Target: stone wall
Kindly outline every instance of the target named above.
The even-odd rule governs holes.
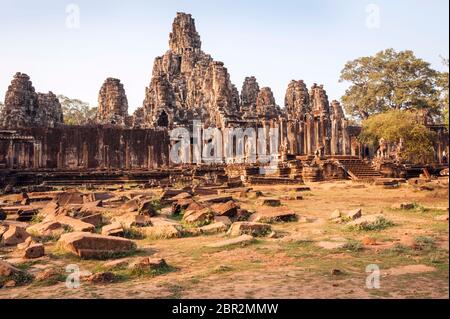
[[[109,127],[105,126],[64,126],[56,128],[40,128],[22,129],[15,131],[0,131],[0,164],[3,168],[26,169],[36,169],[40,168],[53,169],[122,169],[126,170],[139,169],[151,169],[168,165],[169,153],[168,145],[170,144],[168,135],[165,131],[142,129],[125,129],[114,126]]]

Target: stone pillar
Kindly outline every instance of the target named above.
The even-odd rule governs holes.
[[[87,142],[85,142],[83,143],[82,156],[83,166],[86,170],[87,169],[89,168],[89,147]]]

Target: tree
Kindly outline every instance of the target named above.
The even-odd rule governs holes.
[[[83,125],[87,124],[92,121],[95,117],[97,112],[97,108],[93,108],[87,103],[77,99],[71,99],[67,97],[62,95],[58,95],[58,98],[62,106],[65,124],[72,125]]]
[[[417,58],[411,50],[398,52],[393,49],[388,49],[373,56],[359,58],[346,64],[341,73],[340,82],[348,81],[352,83],[342,98],[343,105],[348,114],[357,118],[366,119],[371,115],[393,110],[414,109],[427,109],[432,114],[437,114],[439,107],[439,92],[437,88],[439,73],[431,68],[429,63]]]
[[[363,143],[375,146],[379,146],[379,142],[382,137],[388,143],[399,143],[402,139],[403,143],[403,148],[399,155],[402,159],[411,163],[426,163],[433,159],[434,151],[433,145],[434,133],[429,130],[426,126],[420,123],[417,113],[413,111],[397,110],[392,110],[387,112],[371,116],[362,122],[362,132],[358,138]]]
[[[449,74],[448,70],[449,64],[449,59],[447,58],[442,58],[442,61],[443,65],[447,67],[447,71],[446,72],[442,72],[439,74],[438,85],[440,89],[440,101],[442,112],[443,121],[447,128],[448,130],[449,128]]]

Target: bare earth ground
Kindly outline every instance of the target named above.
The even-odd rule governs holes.
[[[435,216],[448,215],[448,183],[437,187],[432,191],[419,191],[405,183],[398,189],[386,189],[382,187],[345,181],[308,184],[312,191],[303,193],[304,200],[283,201],[283,204],[295,210],[302,218],[296,222],[272,225],[281,238],[259,238],[252,244],[222,248],[207,248],[205,245],[223,240],[224,234],[166,240],[138,240],[139,254],[163,257],[175,270],[158,276],[133,279],[111,284],[96,285],[82,282],[79,289],[68,289],[63,281],[51,286],[31,285],[0,290],[0,298],[221,298],[448,298],[449,268],[448,246],[449,232],[448,221],[436,221]],[[346,212],[356,208],[362,208],[364,216],[382,211],[386,217],[394,222],[395,226],[380,231],[355,231],[329,221],[330,215],[336,208]],[[55,243],[48,243],[45,250],[50,253],[48,257],[22,265],[27,270],[48,267],[59,267],[63,269],[69,264],[76,264],[83,270],[95,271],[96,267],[105,261],[89,261],[51,255]],[[366,267],[371,264],[377,264],[381,271],[380,289],[366,289]],[[376,239],[378,244],[374,246],[363,246],[360,251],[350,244],[343,248],[328,249],[317,246],[320,241],[325,248],[335,242],[359,242],[368,237]],[[283,186],[262,186],[253,188],[273,197],[289,194],[292,188]],[[419,208],[412,211],[390,209],[392,205],[403,202],[416,202]],[[249,199],[237,199],[243,208],[253,209],[256,201]],[[408,245],[410,241],[424,243],[420,247]],[[339,274],[332,274],[333,269],[341,270]],[[0,247],[0,255],[5,253]]]

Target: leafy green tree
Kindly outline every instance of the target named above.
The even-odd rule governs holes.
[[[379,142],[382,138],[388,143],[399,143],[402,139],[403,143],[403,148],[399,155],[402,159],[411,163],[426,163],[433,159],[434,151],[433,145],[434,133],[424,125],[420,123],[418,114],[412,111],[398,110],[392,110],[387,112],[371,116],[362,122],[362,132],[358,139],[363,143],[375,146],[379,146]]]
[[[58,95],[58,98],[62,106],[65,124],[72,125],[83,125],[87,124],[93,120],[96,116],[97,112],[97,108],[93,108],[87,103],[77,99],[71,99],[63,95]]]
[[[439,92],[436,86],[440,73],[431,68],[429,63],[416,57],[412,51],[403,51],[397,52],[393,49],[388,49],[368,57],[362,57],[347,63],[341,73],[340,82],[350,82],[351,84],[342,98],[343,105],[348,114],[357,118],[366,119],[371,115],[393,110],[414,109],[428,109],[432,115],[438,113],[439,105]]]
[[[440,101],[442,112],[442,116],[444,123],[447,127],[448,130],[449,126],[449,73],[448,69],[449,65],[449,60],[448,58],[444,58],[442,60],[443,64],[447,67],[447,71],[443,72],[442,71],[439,75],[438,85],[440,89]]]

